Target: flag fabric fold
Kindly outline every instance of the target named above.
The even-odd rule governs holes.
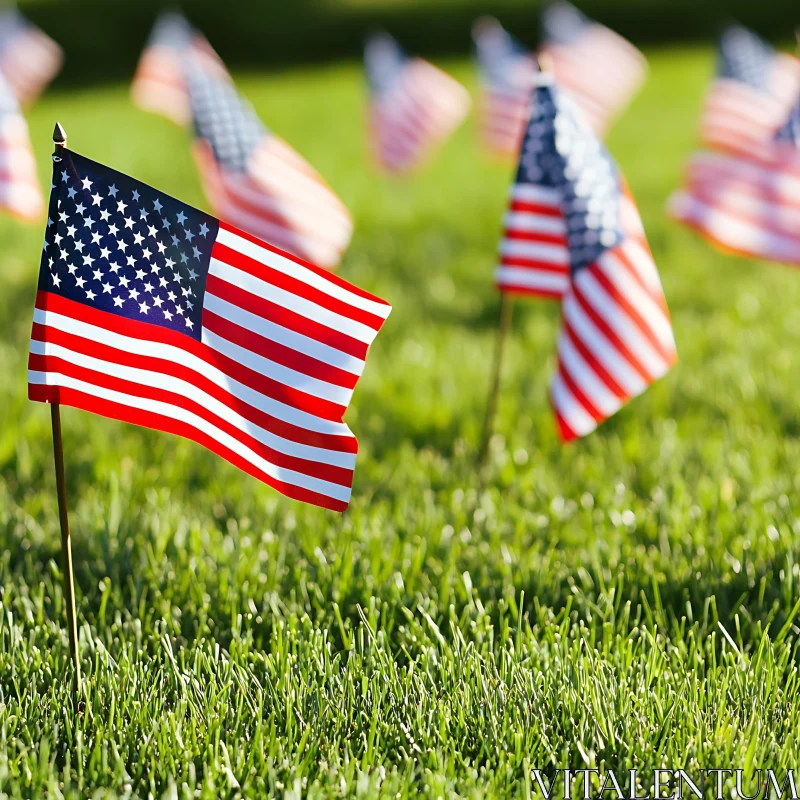
[[[112,169],[65,149],[54,158],[53,183],[35,307],[29,359],[29,395],[32,400],[61,403],[194,440],[290,498],[341,511],[349,502],[358,441],[342,419],[366,360],[367,350],[391,310],[389,304],[304,261]]]
[[[28,126],[20,110],[18,102],[12,90],[0,71],[0,207],[25,220],[39,219],[44,211],[44,203],[38,178],[37,169],[29,134]]]
[[[583,113],[593,130],[602,136],[614,120],[627,106],[644,81],[647,65],[644,55],[628,41],[610,29],[588,18],[568,2],[558,0],[547,7],[542,17],[543,41],[542,53],[551,60],[556,78],[561,89],[570,95]]]
[[[530,113],[531,95],[533,87],[533,78],[538,69],[535,58],[493,18],[482,18],[473,25],[473,37],[480,80],[479,121],[481,139],[487,148],[498,155],[517,157]]]
[[[205,37],[192,27],[183,15],[176,11],[165,11],[159,15],[140,58],[131,88],[133,103],[143,110],[161,115],[182,126],[188,126],[192,119],[190,99],[186,75],[186,62],[189,57],[195,59],[204,70],[222,80],[230,80],[225,66]]]
[[[496,277],[500,291],[561,298],[562,326],[558,341],[558,364],[551,386],[551,401],[563,441],[586,435],[669,370],[677,358],[671,323],[658,273],[648,246],[638,211],[615,162],[565,92],[559,91],[548,75],[540,75],[534,95],[533,110],[523,146]],[[512,223],[514,236],[507,235]]]
[[[428,159],[436,148],[447,139],[466,117],[470,104],[470,97],[466,89],[448,74],[423,59],[408,57],[391,36],[377,33],[368,39],[365,50],[365,64],[369,90],[369,139],[376,161],[388,173],[402,173],[410,171]]]
[[[40,29],[29,21],[15,7],[0,11],[0,70],[21,105],[28,105],[35,101],[41,93],[60,70],[63,62],[63,54],[59,45]]]
[[[344,204],[316,171],[284,141],[266,128],[250,104],[240,97],[232,83],[206,70],[201,62],[191,59],[186,72],[195,132],[195,155],[206,196],[216,215],[280,248],[328,269],[336,267],[349,244],[353,228],[351,215]]]

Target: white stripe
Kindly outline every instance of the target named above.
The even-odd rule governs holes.
[[[648,384],[642,377],[618,351],[585,313],[572,293],[564,298],[562,310],[564,317],[569,323],[579,340],[614,379],[628,396],[638,395],[646,389]]]
[[[564,383],[560,374],[556,371],[551,384],[551,397],[553,405],[558,412],[565,420],[568,426],[579,436],[587,435],[598,426],[594,419],[575,398]]]
[[[502,239],[500,247],[500,251],[503,256],[528,258],[555,264],[569,265],[569,253],[566,246],[546,243],[512,239]]]
[[[541,270],[509,267],[502,266],[497,268],[494,273],[497,284],[509,287],[516,286],[528,289],[549,291],[563,293],[569,288],[569,273],[546,272]]]
[[[639,243],[629,238],[623,245],[623,249],[628,259],[636,270],[639,276],[652,292],[663,293],[661,282],[655,263],[647,250]]]
[[[603,381],[583,358],[573,344],[569,335],[565,332],[561,332],[558,341],[558,352],[561,363],[565,370],[600,412],[607,417],[614,413],[621,405],[620,399],[613,393],[609,389]]]
[[[276,480],[313,491],[344,502],[350,501],[351,489],[336,484],[276,466],[254,452],[240,441],[198,416],[178,406],[158,401],[128,395],[53,372],[28,371],[28,383],[40,385],[61,386],[79,391],[129,407],[157,414],[180,421],[211,437],[223,446],[243,458],[262,472]]]
[[[131,367],[104,360],[49,342],[43,342],[31,339],[29,351],[33,354],[60,358],[72,364],[144,386],[167,391],[191,400],[266,446],[287,455],[312,461],[350,469],[355,467],[355,454],[325,449],[288,440],[265,429],[237,413],[227,405],[191,383],[162,372]]]
[[[523,211],[509,212],[505,215],[504,222],[506,229],[530,232],[546,233],[556,235],[566,235],[566,220],[562,217],[556,217]]]
[[[361,359],[273,322],[214,295],[208,292],[204,296],[204,308],[238,325],[259,335],[330,365],[356,375],[362,375],[365,362]]]
[[[344,436],[353,436],[349,428],[345,423],[325,420],[313,414],[273,399],[239,382],[208,362],[181,348],[175,346],[122,335],[54,312],[34,308],[34,322],[136,355],[158,358],[180,364],[204,377],[240,400],[282,421],[313,432]]]
[[[538,203],[559,208],[562,196],[560,191],[556,189],[529,184],[514,184],[510,191],[511,197],[516,200]]]

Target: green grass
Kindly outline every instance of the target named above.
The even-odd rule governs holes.
[[[693,141],[699,98],[712,61],[706,51],[651,52],[651,79],[609,141],[637,196],[671,306],[681,361],[671,374],[584,441],[559,445],[546,398],[559,316],[554,304],[521,301],[516,310],[487,488],[479,493],[474,468],[498,307],[490,278],[510,169],[485,159],[469,122],[421,177],[395,184],[371,173],[362,151],[361,78],[355,65],[240,79],[264,118],[321,169],[355,214],[356,234],[340,274],[394,303],[346,418],[361,442],[352,507],[342,517],[292,503],[189,442],[63,409],[86,704],[78,714],[72,705],[48,410],[26,400],[25,363],[42,230],[0,222],[0,744],[0,797],[317,797],[495,797],[527,794],[530,769],[571,765],[651,771],[655,766],[773,768],[800,767],[800,690],[797,607],[800,590],[800,427],[796,377],[800,368],[800,278],[793,270],[725,257],[666,220],[662,208]],[[63,121],[73,148],[197,204],[203,203],[184,133],[130,107],[125,86],[47,96],[29,119],[46,176],[53,120]],[[472,71],[463,62],[452,68],[472,85]]]

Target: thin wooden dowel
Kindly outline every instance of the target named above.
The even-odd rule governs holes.
[[[491,381],[481,442],[478,458],[478,470],[482,475],[487,459],[489,446],[493,431],[501,384],[504,349],[505,342],[511,325],[513,306],[513,298],[504,291],[501,295],[500,315],[497,333]]]

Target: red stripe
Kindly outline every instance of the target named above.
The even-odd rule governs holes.
[[[250,293],[214,275],[209,275],[206,284],[206,292],[276,324],[327,345],[362,361],[366,359],[368,348],[366,343],[314,321],[264,298]]]
[[[555,264],[551,262],[541,261],[532,258],[528,258],[520,256],[511,256],[503,255],[500,260],[501,266],[515,267],[550,273],[562,274],[566,275],[570,273],[570,268],[568,264]]]
[[[335,313],[359,322],[377,331],[383,325],[384,319],[355,307],[299,280],[279,271],[217,241],[212,248],[212,257],[225,262],[229,265],[242,270],[264,282],[299,296]]]
[[[592,418],[598,423],[603,421],[606,417],[593,403],[590,398],[586,395],[574,380],[563,364],[559,360],[558,371],[567,387],[577,401]]]
[[[552,234],[535,231],[528,231],[510,227],[505,230],[505,238],[513,240],[538,242],[567,246],[567,239],[565,235],[561,234]]]
[[[203,327],[227,340],[276,363],[321,381],[353,390],[358,380],[358,376],[321,361],[256,333],[210,311],[205,309],[203,313]]]
[[[527,212],[539,215],[561,218],[564,216],[559,205],[554,206],[530,201],[526,201],[517,199],[513,199],[510,205],[509,210],[513,212]]]
[[[498,282],[498,288],[502,293],[509,294],[522,295],[546,299],[561,300],[565,292],[554,290],[533,288],[528,286],[522,286],[517,284],[511,283]]]
[[[563,320],[563,332],[569,339],[571,343],[598,378],[620,401],[625,402],[630,399],[628,395],[615,379],[596,358],[591,351],[579,337],[565,317]]]
[[[163,373],[192,384],[208,395],[223,403],[246,419],[264,429],[288,440],[315,447],[343,452],[357,452],[356,437],[314,432],[279,419],[235,396],[201,374],[182,364],[170,360],[130,353],[53,328],[34,323],[31,336],[32,340],[53,343],[95,358],[129,367]]]
[[[36,306],[42,310],[49,310],[124,335],[144,340],[172,345],[192,354],[236,380],[268,397],[326,420],[340,422],[347,407],[305,393],[269,378],[188,336],[161,326],[123,318],[47,292],[38,292]]]
[[[220,220],[219,227],[258,245],[264,249],[285,257],[305,267],[332,284],[344,289],[353,294],[360,297],[388,307],[388,303],[372,294],[357,287],[327,270],[277,248],[246,232],[224,222]],[[255,262],[262,270],[265,265]]]
[[[563,416],[562,416],[551,395],[551,404],[553,408],[556,419],[557,426],[560,437],[563,442],[571,442],[579,438],[577,434],[568,424]]]
[[[669,312],[663,292],[656,289],[646,282],[639,270],[629,257],[624,247],[619,247],[613,253],[621,265],[630,276],[652,301],[657,304],[664,314],[669,321]],[[645,252],[650,255],[649,250],[645,248]],[[641,241],[637,242],[641,245]]]
[[[195,442],[225,459],[243,471],[293,499],[337,511],[343,511],[348,507],[346,503],[309,490],[279,481],[263,473],[248,461],[205,434],[189,425],[155,413],[143,411],[100,399],[73,389],[29,384],[28,397],[32,400],[41,402],[60,403],[78,408],[110,418],[177,435]]]
[[[230,436],[240,441],[255,453],[276,466],[287,469],[344,486],[351,486],[352,470],[284,454],[271,448],[187,397],[168,391],[114,376],[74,364],[59,357],[29,354],[29,366],[31,370],[50,373],[59,373],[101,387],[116,391],[124,395],[158,401],[185,409],[203,419]]]

